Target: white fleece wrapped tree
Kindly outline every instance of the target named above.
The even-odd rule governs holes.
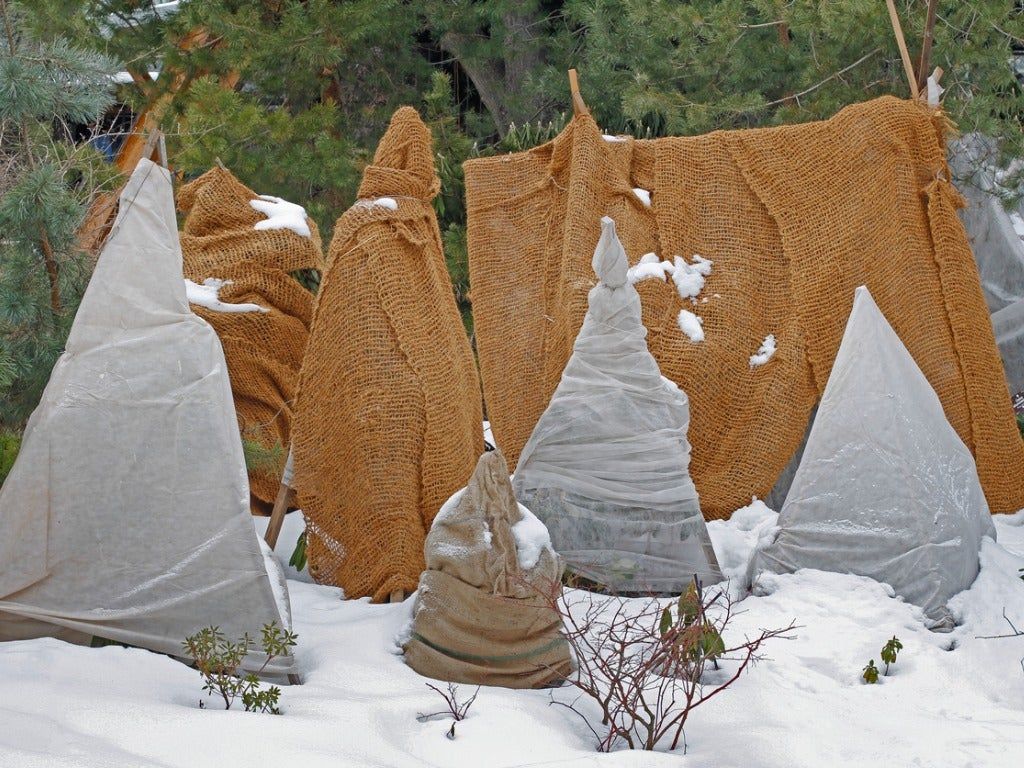
[[[0,641],[48,635],[84,642],[96,636],[172,655],[181,654],[184,637],[215,624],[232,640],[272,622],[291,628],[287,589],[275,559],[261,550],[248,509],[248,484],[224,355],[215,331],[188,308],[169,172],[142,159],[122,192],[118,214],[75,318],[67,344],[25,432],[21,452],[0,493]],[[293,657],[279,657],[267,669],[274,672],[291,671]]]
[[[515,495],[547,525],[554,545],[572,571],[619,592],[680,593],[696,576],[707,585],[722,578],[700,509],[697,492],[688,472],[690,448],[686,435],[689,422],[689,404],[685,393],[663,376],[648,349],[638,293],[628,280],[628,262],[613,221],[605,216],[592,264],[600,282],[589,292],[589,308],[556,391],[520,455],[514,479]]]
[[[779,530],[773,541],[758,551],[752,563],[752,571],[791,572],[804,568],[863,575],[889,584],[904,600],[922,607],[932,628],[951,628],[952,621],[944,605],[952,596],[971,585],[979,571],[979,551],[983,536],[994,537],[994,527],[971,453],[948,422],[937,395],[864,286],[860,287],[834,364],[811,429],[804,454],[779,517]]]

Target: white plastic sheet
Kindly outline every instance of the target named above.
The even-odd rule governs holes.
[[[663,376],[647,348],[638,292],[627,281],[628,262],[612,220],[606,217],[592,263],[600,281],[589,293],[589,309],[557,389],[520,456],[514,479],[515,495],[547,525],[555,548],[574,572],[618,591],[676,593],[686,588],[695,574],[706,584],[722,579],[699,504],[697,493],[688,472],[690,448],[686,435],[690,415],[686,394]]]
[[[953,626],[944,604],[956,593],[969,587],[978,573],[981,538],[996,535],[972,455],[946,420],[938,397],[865,288],[857,288],[853,309],[835,362],[816,415],[802,459],[780,516],[776,538],[756,553],[752,569],[783,573],[808,568],[867,576],[891,585],[899,596],[923,608],[931,626],[942,628]]]
[[[248,484],[225,361],[216,333],[189,309],[185,293],[169,172],[143,159],[123,191],[118,216],[75,319],[67,345],[24,435],[22,450],[0,494],[0,640],[52,634],[77,641],[96,636],[165,653],[180,655],[183,638],[207,625],[217,625],[230,639],[257,632],[268,622],[290,627],[287,593],[273,557],[265,561],[248,512]],[[276,660],[269,671],[288,672],[294,660],[290,657]]]

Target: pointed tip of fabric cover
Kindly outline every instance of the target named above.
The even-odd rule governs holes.
[[[601,235],[595,250],[592,262],[593,268],[601,283],[611,288],[618,288],[626,284],[628,277],[628,260],[623,246],[617,235],[614,220],[606,216],[601,219]]]
[[[379,142],[372,164],[365,169],[358,195],[359,199],[376,198],[385,196],[398,197],[412,197],[427,201],[432,200],[440,190],[440,183],[435,171],[430,131],[414,108],[405,105],[395,112],[384,135]]]
[[[182,261],[174,209],[173,189],[169,171],[145,159],[139,162],[121,192],[117,215],[109,236],[98,256],[94,271],[76,314],[67,343],[67,350],[81,350],[92,346],[108,336],[110,331],[126,331],[151,326],[154,317],[190,315],[182,275]]]

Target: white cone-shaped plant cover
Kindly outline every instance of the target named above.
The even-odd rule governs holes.
[[[689,407],[685,393],[664,377],[647,347],[639,296],[627,278],[628,261],[611,219],[606,217],[592,263],[600,282],[589,292],[589,308],[560,382],[520,456],[514,479],[515,495],[548,526],[554,546],[574,572],[620,592],[678,593],[686,588],[696,574],[706,585],[722,579],[689,472],[690,447],[687,438]]]
[[[752,568],[780,573],[808,568],[866,576],[888,584],[904,599],[923,608],[930,625],[937,628],[952,626],[945,605],[949,598],[970,586],[978,573],[981,538],[996,535],[972,455],[946,419],[937,395],[864,286],[860,287],[834,364],[809,435],[807,446],[781,513],[776,538],[757,552]]]
[[[50,634],[78,640],[96,636],[179,656],[185,636],[215,624],[233,641],[246,632],[257,636],[263,624],[291,625],[287,597],[278,573],[270,572],[248,512],[248,486],[227,370],[218,337],[206,322],[191,313],[186,299],[170,177],[167,171],[143,159],[122,192],[118,215],[76,316],[66,348],[26,429],[20,454],[0,493],[0,640]],[[291,657],[276,661],[267,669],[280,672],[291,668]]]

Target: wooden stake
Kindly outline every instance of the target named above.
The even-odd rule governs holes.
[[[886,0],[891,21],[912,96],[915,99],[919,97],[919,90],[916,76],[899,19],[894,0]]]
[[[577,70],[573,68],[568,70],[568,74],[573,106],[574,116],[590,115],[590,112],[581,96],[579,87]]]
[[[920,57],[917,71],[918,75],[918,88],[923,91],[926,87],[930,62],[937,11],[937,0],[929,0],[927,10],[926,24],[923,37]]]
[[[265,537],[265,541],[272,550],[276,547],[287,509],[295,501],[295,492],[292,487],[293,479],[293,453],[289,450],[277,496],[272,511]]]
[[[399,589],[391,592],[389,599],[389,603],[398,603],[403,602],[406,596],[404,590]]]

